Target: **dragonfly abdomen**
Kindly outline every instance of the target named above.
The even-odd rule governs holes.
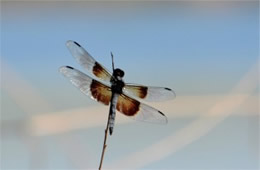
[[[109,118],[109,123],[108,128],[109,126],[109,132],[111,136],[113,132],[113,130],[115,119],[116,111],[116,107],[119,94],[115,93],[112,93],[111,101],[110,105]]]

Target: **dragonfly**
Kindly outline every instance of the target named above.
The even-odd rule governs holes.
[[[148,101],[163,101],[167,100],[174,99],[176,96],[175,92],[169,88],[165,87],[159,87],[147,86],[129,83],[125,83],[123,79],[124,75],[124,71],[119,68],[114,69],[113,55],[111,51],[112,63],[112,67],[113,71],[112,73],[98,62],[78,43],[74,41],[70,40],[66,42],[66,45],[72,55],[81,66],[89,72],[89,75],[86,74],[70,66],[62,66],[59,70],[65,77],[69,79],[71,83],[75,86],[82,92],[94,100],[105,105],[110,105],[109,112],[108,122],[109,134],[112,135],[114,127],[116,112],[116,110],[129,117],[135,120],[154,123],[165,124],[167,123],[167,117],[160,111],[140,101],[141,100]]]

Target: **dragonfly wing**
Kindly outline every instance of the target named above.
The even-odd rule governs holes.
[[[104,81],[110,81],[111,77],[111,73],[109,73],[109,71],[94,59],[87,51],[76,42],[71,40],[70,40],[66,42],[66,45],[69,50],[71,53],[75,58],[79,64],[94,75],[100,79]]]
[[[134,119],[135,120],[141,121],[154,123],[165,124],[167,123],[167,117],[160,111],[152,107],[138,101],[124,94],[121,94],[118,98],[117,106],[117,110],[125,115],[130,117]]]
[[[126,84],[123,90],[124,93],[131,96],[140,98],[141,99],[148,101],[162,101],[174,99],[176,96],[175,92],[172,90],[168,88],[164,87],[159,87],[145,86],[133,84]]]
[[[76,69],[72,67],[68,66],[64,66],[59,69],[59,70],[65,77],[69,79],[71,83],[75,86],[82,92],[92,98],[92,99],[97,101],[106,105],[109,105],[112,93],[110,87],[109,87],[98,81],[93,79],[87,75]]]

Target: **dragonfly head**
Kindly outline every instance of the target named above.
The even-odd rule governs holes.
[[[124,71],[118,68],[116,68],[113,73],[113,76],[118,79],[121,80],[124,76]]]

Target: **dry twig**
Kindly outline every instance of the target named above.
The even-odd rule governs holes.
[[[107,125],[105,131],[104,141],[102,153],[99,167],[99,170],[101,170],[104,156],[105,150],[107,146],[106,144],[107,136],[109,121],[110,114],[108,117]]]

